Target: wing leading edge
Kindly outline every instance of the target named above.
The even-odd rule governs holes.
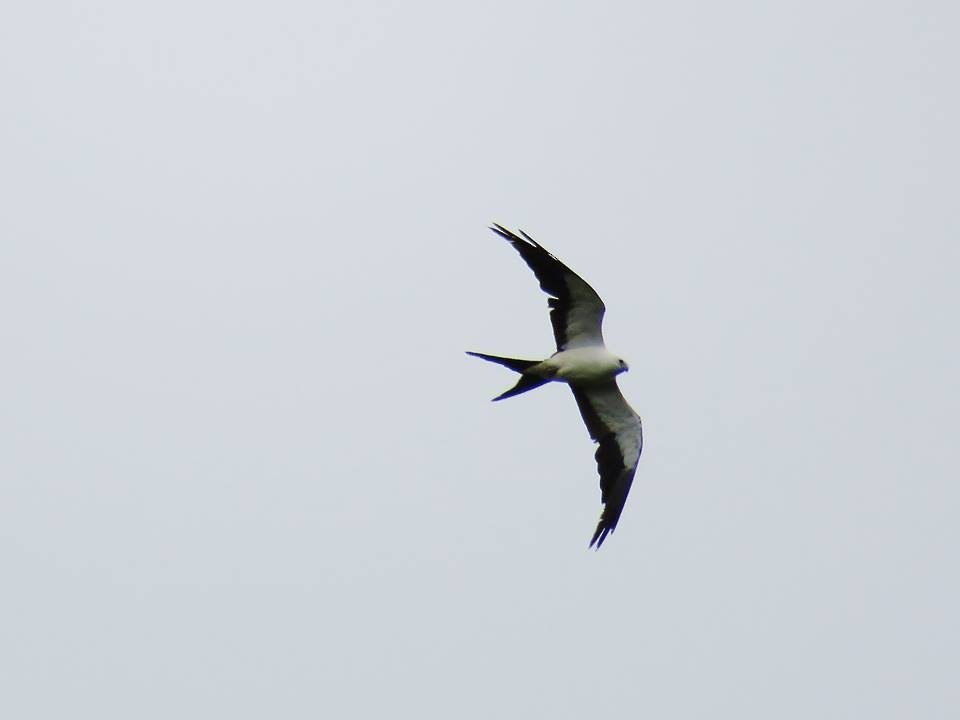
[[[600,297],[589,284],[521,230],[519,235],[495,223],[490,229],[511,243],[538,279],[542,290],[549,295],[550,316],[558,351],[578,347],[603,345],[602,324],[605,307]]]

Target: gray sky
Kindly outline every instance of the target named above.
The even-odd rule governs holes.
[[[952,718],[959,704],[957,322],[960,13],[951,2],[520,3],[201,2],[19,3],[1,12],[0,312],[4,337],[0,386],[0,715],[12,718],[622,717],[626,718]],[[525,229],[584,276],[607,300],[607,343],[632,364],[620,385],[645,422],[646,448],[621,525],[598,554],[586,548],[600,509],[592,447],[568,391],[554,385],[502,404],[488,401],[514,382],[507,371],[463,356],[466,349],[536,358],[553,350],[544,296],[517,255],[484,228],[491,221]]]

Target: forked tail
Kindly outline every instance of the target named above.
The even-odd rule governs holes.
[[[521,374],[520,378],[515,386],[509,390],[494,398],[494,402],[521,394],[547,383],[550,379],[525,373],[527,369],[541,362],[537,360],[528,360],[502,357],[467,351],[467,354],[494,363],[501,365]]]
[[[509,358],[468,351],[466,354],[486,360],[506,367],[519,373],[523,373],[527,369],[539,363],[541,361]]]

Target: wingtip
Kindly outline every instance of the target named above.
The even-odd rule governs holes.
[[[608,535],[612,533],[615,528],[613,527],[606,526],[601,522],[598,526],[590,542],[589,547],[590,549],[599,550],[603,544]]]
[[[488,229],[499,235],[501,237],[509,241],[511,241],[514,236],[513,233],[503,226],[495,222],[490,225]]]
[[[520,229],[515,233],[498,223],[494,222],[488,228],[508,241],[515,243],[519,242],[522,243],[526,242],[531,244],[537,248],[542,247],[526,233]]]

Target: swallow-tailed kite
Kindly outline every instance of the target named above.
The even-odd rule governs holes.
[[[591,286],[521,230],[519,236],[495,223],[491,229],[512,245],[535,274],[543,291],[549,295],[548,304],[558,351],[543,361],[508,358],[472,352],[468,354],[506,367],[522,375],[516,385],[493,400],[501,400],[526,392],[551,381],[565,382],[570,386],[591,438],[599,444],[595,456],[600,477],[603,511],[590,545],[599,548],[616,526],[631,486],[642,449],[642,428],[640,418],[623,397],[616,383],[616,375],[628,370],[627,363],[608,351],[604,344],[601,329],[605,306]]]

